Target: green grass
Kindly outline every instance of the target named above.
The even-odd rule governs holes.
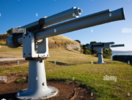
[[[22,83],[26,82],[26,80],[21,78],[17,78],[15,81],[15,83]]]
[[[4,46],[2,45],[0,49],[0,57],[5,57],[10,58],[8,57],[18,58],[22,58],[23,57],[22,52],[22,47],[14,48],[10,48],[6,46]]]
[[[89,89],[93,89],[92,90],[100,99],[98,100],[102,100],[107,97],[108,98],[111,100],[126,100],[129,98],[131,98],[132,100],[132,97],[127,97],[127,93],[131,91],[132,83],[132,74],[131,76],[132,70],[132,66],[125,64],[119,65],[121,64],[97,64],[99,65],[91,64],[81,64],[77,65],[64,67],[61,68],[61,67],[55,69],[51,69],[46,67],[47,77],[47,79],[52,80],[54,79],[59,80],[72,80],[73,76],[74,77],[76,81],[81,82]],[[103,81],[103,76],[107,76],[105,75],[112,76],[117,76],[117,82],[111,81]],[[52,65],[52,66],[56,67],[53,65]],[[104,99],[105,100],[107,99]]]
[[[49,58],[45,60],[46,74],[47,80],[62,80],[69,81],[73,79],[74,76],[75,80],[76,83],[81,82],[84,87],[93,91],[96,95],[98,98],[98,100],[132,100],[132,66],[126,63],[115,61],[110,60],[112,59],[103,59],[109,64],[91,64],[90,61],[97,62],[97,57],[92,56],[90,55],[86,55],[73,52],[67,50],[59,49],[50,49],[50,56]],[[0,75],[12,74],[13,75],[19,74],[24,75],[28,75],[28,63],[25,63],[25,64],[9,66],[0,66]],[[117,82],[111,81],[104,81],[102,77],[107,75],[108,76],[116,76],[117,78]],[[20,52],[22,48],[18,48],[17,50],[16,48],[16,52]],[[56,63],[58,64],[54,64],[54,61],[58,62]],[[128,94],[130,91],[130,96],[128,96]],[[11,53],[10,51],[7,53]],[[7,49],[6,46],[5,49]],[[14,57],[14,55],[11,56]],[[9,55],[11,54],[6,54]]]

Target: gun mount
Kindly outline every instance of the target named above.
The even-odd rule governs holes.
[[[86,48],[89,50],[96,50],[98,53],[98,62],[97,63],[99,64],[104,63],[103,58],[103,48],[117,47],[120,47],[125,45],[123,44],[118,44],[114,45],[114,42],[108,42],[104,43],[95,43],[91,44]]]
[[[58,89],[57,89],[53,87],[47,86],[45,71],[44,63],[44,59],[48,57],[49,57],[48,44],[48,37],[49,37],[77,30],[101,24],[119,20],[123,20],[125,19],[124,15],[123,8],[113,11],[106,10],[89,15],[79,18],[77,17],[81,14],[82,10],[79,8],[73,7],[73,8],[57,14],[53,15],[53,16],[41,18],[40,20],[24,26],[20,27],[17,28],[18,32],[17,33],[15,32],[10,36],[8,38],[6,42],[7,46],[13,48],[20,47],[18,46],[23,45],[23,58],[24,56],[26,60],[29,60],[29,71],[28,84],[28,88],[18,92],[15,96],[19,99],[42,99],[49,98],[56,95],[58,93]],[[68,19],[72,19],[72,18],[77,18],[73,20],[70,20]],[[26,32],[22,32],[23,28],[25,31]],[[43,40],[40,42],[38,42],[38,40]],[[64,21],[66,21],[66,22],[62,22]],[[65,20],[69,20],[69,21],[68,21]],[[36,51],[37,49],[37,53]]]

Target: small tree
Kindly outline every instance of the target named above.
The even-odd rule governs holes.
[[[57,44],[57,41],[55,41],[55,44]]]
[[[109,48],[107,51],[104,47],[103,49],[103,58],[111,58],[112,52],[113,51]]]
[[[81,43],[81,41],[79,40],[74,40],[77,41],[80,45]]]
[[[95,50],[91,50],[91,54],[97,54],[97,51]],[[90,44],[98,43],[96,41],[91,41]]]
[[[91,51],[87,49],[84,49],[83,54],[91,54]]]
[[[84,54],[91,54],[91,51],[87,49],[87,46],[90,44],[87,43],[86,45],[82,45],[83,53]]]
[[[12,28],[8,30],[7,29],[7,34],[11,35],[12,31],[13,33],[13,28]]]
[[[90,44],[97,43],[96,41],[91,41]]]

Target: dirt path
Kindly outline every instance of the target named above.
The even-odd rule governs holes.
[[[0,66],[8,66],[21,64],[29,62],[25,60],[20,60],[18,61],[0,61]]]
[[[57,88],[59,91],[58,95],[54,97],[47,99],[44,100],[96,100],[96,98],[93,94],[93,96],[91,96],[91,91],[88,90],[79,86],[82,86],[79,84],[74,84],[74,82],[72,81],[68,83],[66,83],[62,81],[49,81],[47,82],[48,86],[52,86]],[[16,84],[15,82],[11,82],[7,84],[0,83],[0,100],[3,98],[5,98],[7,100],[18,100],[15,96],[17,92],[23,89],[27,88],[28,85],[27,82],[23,83],[18,83]]]
[[[10,61],[19,60],[24,60],[24,58],[0,58],[0,62],[6,61]]]

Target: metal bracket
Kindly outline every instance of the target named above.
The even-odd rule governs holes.
[[[34,33],[30,32],[27,33],[29,34],[23,34],[23,57],[28,58],[42,58],[49,57],[48,44],[48,38],[45,38],[39,43],[36,42],[34,37]]]

